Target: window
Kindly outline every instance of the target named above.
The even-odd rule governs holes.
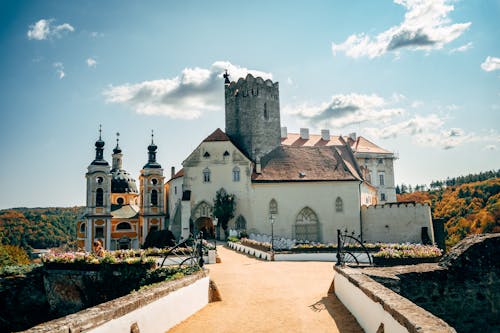
[[[378,164],[383,164],[383,159],[379,158],[378,160]]]
[[[119,223],[116,227],[116,230],[131,230],[132,228],[131,224],[127,222],[123,222]]]
[[[235,182],[239,182],[240,180],[240,170],[238,166],[235,166],[233,169],[233,181]]]
[[[124,199],[121,197],[120,196],[117,200],[117,204],[122,205],[124,204]]]
[[[86,223],[84,222],[80,224],[80,233],[84,233],[85,235],[86,229]]]
[[[365,158],[365,164],[368,164],[369,162],[369,158]]]
[[[384,178],[384,174],[379,174],[379,185],[383,186],[384,184],[385,186]]]
[[[104,227],[96,227],[95,230],[95,238],[104,238]]]
[[[269,204],[269,214],[278,214],[278,205],[276,200],[274,199],[272,199]]]
[[[208,159],[210,156],[211,155],[207,152],[206,151],[203,155],[204,158]]]
[[[264,103],[264,118],[265,120],[269,120],[269,116],[267,108],[267,103]]]
[[[381,201],[386,201],[386,197],[385,193],[381,193]]]
[[[97,185],[98,184],[102,184],[103,182],[103,177],[97,177],[96,180]]]
[[[158,226],[151,226],[149,230],[150,233],[158,231]]]
[[[335,202],[335,208],[336,212],[343,212],[343,200],[339,197],[338,196]]]
[[[246,222],[245,218],[241,215],[239,215],[236,220],[235,226],[236,230],[242,231],[240,230],[246,230]]]
[[[231,154],[226,150],[223,154],[223,156],[224,158],[229,156]]]
[[[206,167],[203,171],[203,182],[206,183],[210,182],[210,170],[207,168]]]
[[[158,194],[157,190],[152,190],[151,193],[151,205],[153,206],[157,206],[158,204]]]
[[[152,178],[154,179],[151,179],[151,183],[154,185],[157,185],[158,184],[158,180],[156,178]]]
[[[318,218],[316,214],[313,210],[308,207],[304,207],[297,216],[295,228],[295,239],[303,241],[319,241],[319,222]]]
[[[102,188],[98,188],[96,191],[96,207],[102,207],[103,205],[103,190]]]
[[[177,186],[175,186],[174,189],[174,194],[177,194]]]

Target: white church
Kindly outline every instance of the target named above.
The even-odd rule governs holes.
[[[276,236],[303,241],[336,242],[336,229],[347,230],[361,236],[364,241],[401,242],[420,243],[425,234],[434,241],[430,208],[426,205],[410,203],[396,203],[394,168],[395,155],[364,138],[353,133],[347,136],[332,136],[328,130],[322,130],[320,134],[311,134],[308,129],[302,128],[299,133],[288,133],[286,127],[280,127],[279,83],[250,75],[232,83],[225,74],[225,131],[216,128],[182,163],[182,169],[176,173],[172,170],[171,179],[165,184],[167,215],[165,227],[170,229],[178,239],[187,237],[192,233],[212,225],[213,202],[217,191],[223,188],[227,193],[236,195],[235,216],[229,223],[229,228],[235,231],[258,234],[271,234],[271,221]]]

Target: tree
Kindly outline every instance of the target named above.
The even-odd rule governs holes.
[[[216,192],[216,196],[214,200],[213,211],[213,216],[218,219],[217,230],[217,236],[220,240],[220,226],[224,230],[225,236],[227,240],[228,234],[228,223],[230,219],[234,217],[234,213],[236,204],[234,194],[229,194],[222,188]]]

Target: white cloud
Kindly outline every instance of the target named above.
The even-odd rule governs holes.
[[[454,6],[447,4],[451,1],[445,0],[394,0],[395,3],[406,7],[406,11],[404,20],[400,25],[394,26],[374,37],[369,36],[363,33],[350,35],[343,43],[338,44],[332,43],[332,51],[334,55],[338,52],[344,52],[347,56],[355,58],[366,56],[370,58],[378,57],[389,51],[397,51],[403,48],[409,48],[413,50],[424,50],[429,51],[433,49],[440,49],[446,44],[458,38],[463,32],[469,28],[472,22],[451,24],[451,20],[448,16],[450,12],[454,10]]]
[[[98,32],[90,32],[90,37],[95,38],[104,37],[104,33]]]
[[[289,85],[293,85],[294,82],[292,78],[290,77],[288,77],[287,80],[287,84]]]
[[[27,35],[28,39],[43,40],[50,39],[55,37],[60,38],[64,32],[72,32],[76,29],[68,23],[64,23],[60,25],[53,25],[54,19],[42,19],[29,26],[29,31],[28,29]]]
[[[401,135],[408,135],[412,136],[421,134],[427,131],[434,131],[440,128],[445,122],[435,114],[432,114],[428,116],[422,116],[416,115],[412,118],[382,127],[377,127],[365,128],[364,131],[370,136],[371,136],[383,139],[394,138]]]
[[[497,150],[497,146],[493,144],[489,144],[491,145],[486,145],[484,148],[484,150],[490,150],[494,151],[492,150]]]
[[[53,63],[53,67],[56,68],[56,72],[59,78],[59,79],[63,79],[66,75],[64,71],[64,65],[60,62],[55,62],[57,63]]]
[[[461,46],[450,50],[450,53],[463,52],[464,52],[472,48],[473,44],[474,43],[470,42]]]
[[[88,67],[95,68],[97,64],[97,61],[95,59],[91,58],[87,58],[86,61]]]
[[[331,100],[318,105],[309,105],[305,104],[297,106],[288,106],[284,108],[286,113],[306,119],[312,124],[320,125],[324,127],[329,127],[338,128],[370,121],[382,121],[404,113],[404,109],[389,107],[394,102],[389,102],[375,94],[367,95],[353,93],[344,95],[339,94],[332,96]],[[393,99],[401,98],[402,95],[394,95]]]
[[[222,90],[222,73],[227,69],[233,81],[250,73],[254,76],[272,80],[272,75],[261,71],[251,70],[223,61],[216,61],[209,69],[197,68],[185,68],[180,75],[175,77],[141,82],[140,83],[111,86],[103,92],[107,102],[125,104],[138,113],[150,115],[164,115],[172,118],[183,119],[194,119],[199,117],[205,112],[210,111],[221,110],[224,104]]]
[[[488,56],[485,60],[481,65],[481,67],[483,70],[488,72],[498,70],[500,69],[500,58]]]
[[[418,108],[424,105],[425,104],[421,101],[418,100],[414,101],[409,105],[413,108]]]

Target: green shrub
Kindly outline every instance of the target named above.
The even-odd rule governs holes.
[[[18,246],[14,245],[0,245],[0,267],[15,265],[25,265],[30,263],[29,258],[25,250]]]

